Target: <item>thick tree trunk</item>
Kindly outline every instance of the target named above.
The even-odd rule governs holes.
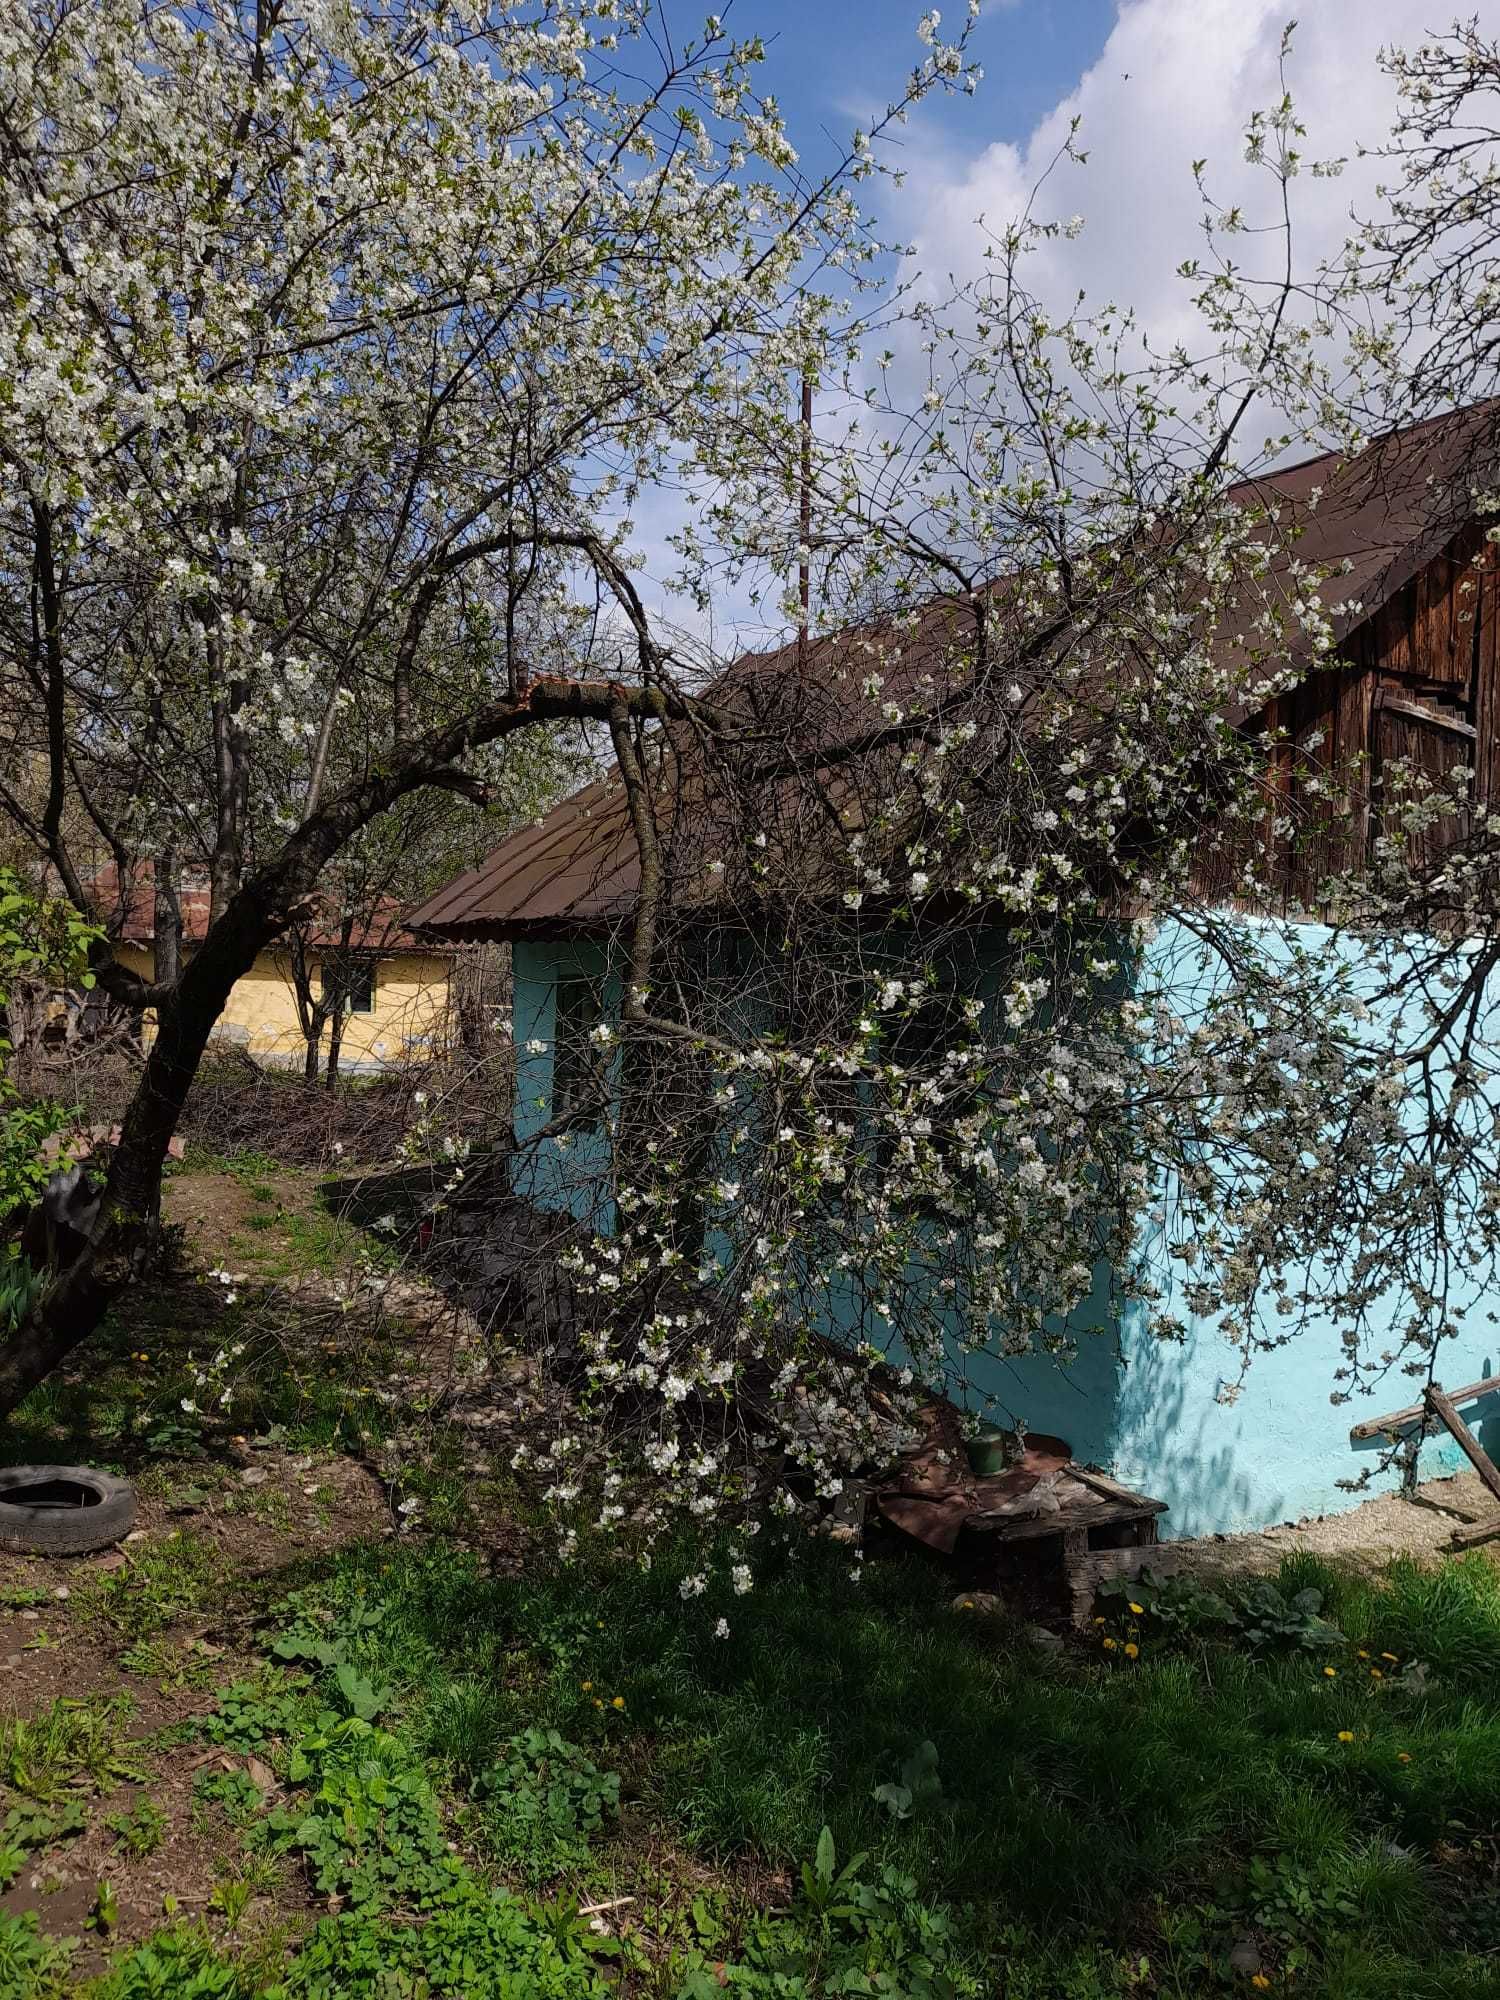
[[[272,862],[249,882],[242,881],[237,822],[223,829],[214,858],[213,899],[207,936],[182,970],[175,990],[142,989],[141,1003],[158,1008],[158,1030],[122,1124],[94,1230],[80,1256],[57,1275],[25,1322],[0,1349],[0,1420],[6,1419],[33,1389],[96,1329],[113,1298],[142,1267],[155,1239],[162,1164],[208,1040],[233,988],[311,893],[324,866],[353,834],[398,800],[425,785],[441,784],[483,799],[483,786],[457,766],[471,751],[544,723],[565,720],[621,720],[632,713],[659,721],[689,714],[718,729],[717,711],[701,703],[687,704],[658,687],[627,693],[611,682],[536,682],[520,704],[510,695],[431,733],[394,760],[318,806]],[[48,846],[80,903],[86,900],[69,870],[60,831],[61,794],[44,817]],[[637,921],[633,943],[634,980],[649,977],[649,926]],[[629,582],[615,576],[616,592],[630,605]],[[232,749],[229,713],[219,736]],[[106,991],[120,990],[105,968]],[[640,996],[630,993],[631,1010],[640,1010]]]
[[[154,937],[154,979],[163,984],[175,982],[180,975],[182,923],[177,883],[178,857],[174,844],[165,843],[155,862],[153,923]]]
[[[120,1140],[113,1153],[94,1232],[80,1256],[58,1274],[29,1317],[0,1348],[0,1421],[9,1416],[31,1391],[97,1328],[114,1297],[144,1265],[157,1234],[162,1167],[207,1042],[237,979],[252,967],[263,935],[248,910],[242,924],[221,927],[184,970],[178,989],[158,1006],[158,1030],[122,1123]]]

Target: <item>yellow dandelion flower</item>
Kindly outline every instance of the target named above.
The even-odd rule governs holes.
[[[1258,1990],[1268,1990],[1272,1983],[1270,1978],[1262,1972],[1257,1972],[1252,1977],[1250,1981],[1251,1986]]]
[[[1411,1753],[1403,1751],[1397,1754],[1397,1761],[1403,1764],[1409,1764],[1412,1760]]]
[[[1123,1649],[1126,1657],[1133,1659],[1137,1658],[1139,1654],[1139,1648],[1137,1644],[1133,1642],[1128,1642]]]
[[[1103,1641],[1103,1647],[1107,1650],[1112,1650],[1116,1649],[1117,1643],[1115,1639],[1111,1637],[1106,1637]]]
[[[1092,1620],[1093,1626],[1098,1627],[1105,1625],[1106,1619],[1102,1616],[1097,1616]]]
[[[1385,1678],[1381,1669],[1372,1667],[1370,1670],[1370,1677],[1379,1680]]]
[[[1382,1660],[1395,1665],[1398,1661],[1398,1656],[1390,1652],[1382,1652],[1380,1656]]]
[[[1357,1657],[1362,1660],[1367,1660],[1370,1656],[1367,1650],[1360,1648],[1357,1652]]]
[[[591,1680],[585,1680],[580,1683],[582,1692],[591,1692],[594,1685]]]
[[[1144,1608],[1141,1604],[1131,1601],[1128,1607],[1131,1613],[1137,1616],[1144,1615]]]
[[[1323,1670],[1324,1676],[1328,1678],[1337,1678],[1337,1669],[1331,1666],[1325,1666]]]
[[[611,1706],[617,1710],[623,1710],[626,1705],[624,1697],[620,1695],[616,1695],[612,1700]]]
[[[593,1704],[595,1708],[602,1711],[604,1704],[601,1698],[596,1697]]]
[[[964,1598],[961,1603],[961,1608],[971,1610],[974,1608],[974,1600],[971,1598]]]
[[[1345,1729],[1338,1732],[1338,1739],[1342,1744],[1354,1741],[1354,1731]]]

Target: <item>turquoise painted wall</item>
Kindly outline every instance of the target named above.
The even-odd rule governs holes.
[[[1341,1489],[1379,1458],[1379,1445],[1350,1446],[1350,1424],[1413,1400],[1410,1378],[1393,1371],[1373,1399],[1337,1406],[1329,1400],[1341,1352],[1337,1327],[1313,1324],[1288,1345],[1256,1356],[1235,1401],[1223,1401],[1225,1385],[1238,1376],[1238,1356],[1212,1327],[1183,1312],[1187,1336],[1169,1344],[1148,1333],[1140,1309],[1110,1310],[1107,1270],[1079,1322],[1108,1330],[1079,1332],[1076,1356],[1066,1363],[1041,1353],[1011,1359],[988,1353],[964,1357],[960,1379],[947,1387],[965,1406],[1066,1438],[1080,1461],[1094,1463],[1170,1503],[1161,1530],[1167,1538],[1245,1530],[1356,1505],[1366,1495]],[[534,942],[515,945],[517,1193],[608,1228],[607,1148],[600,1136],[575,1135],[565,1151],[535,1136],[549,1120],[556,979],[573,972],[602,979],[607,1009],[618,1010],[619,986],[597,949],[585,944]],[[1175,1005],[1187,1010],[1185,935],[1168,923],[1158,933],[1138,983],[1172,986]],[[1500,1365],[1500,1331],[1450,1343],[1438,1372],[1449,1386],[1483,1376]],[[1500,1456],[1499,1395],[1466,1412],[1490,1450]],[[979,941],[975,961],[980,995],[994,987],[1000,947]],[[1151,1277],[1172,1297],[1180,1272],[1163,1251],[1147,1248]],[[1423,1477],[1461,1464],[1455,1446],[1433,1444],[1422,1454]],[[831,1331],[854,1332],[859,1310],[852,1299]],[[1396,1474],[1378,1476],[1368,1491],[1389,1490]],[[1500,1301],[1474,1299],[1477,1319]],[[906,1356],[894,1341],[890,1357],[898,1366]]]
[[[1312,1322],[1283,1347],[1255,1354],[1237,1399],[1226,1404],[1222,1393],[1239,1379],[1239,1357],[1214,1327],[1179,1307],[1188,1332],[1183,1343],[1163,1343],[1146,1332],[1139,1312],[1127,1314],[1119,1335],[1123,1360],[1112,1457],[1115,1474],[1168,1500],[1172,1511],[1162,1530],[1171,1537],[1243,1530],[1317,1514],[1341,1512],[1399,1483],[1396,1472],[1378,1474],[1366,1492],[1349,1493],[1339,1485],[1376,1466],[1382,1451],[1378,1441],[1350,1444],[1350,1425],[1418,1400],[1421,1386],[1396,1366],[1372,1393],[1336,1406],[1330,1399],[1341,1358],[1340,1329],[1330,1321]],[[1446,1343],[1436,1373],[1451,1387],[1493,1373],[1500,1358],[1500,1330],[1487,1323],[1500,1301],[1473,1288],[1461,1302],[1475,1326],[1472,1334]],[[1191,1016],[1196,950],[1182,927],[1165,922],[1149,948],[1141,979],[1169,990],[1175,1011]],[[1458,1469],[1463,1457],[1445,1435],[1425,1447],[1418,1468],[1423,1478]],[[1488,1449],[1500,1450],[1499,1395],[1464,1411]],[[1149,1272],[1171,1301],[1180,1294],[1181,1267],[1160,1250],[1147,1249]],[[1298,943],[1315,950],[1338,948],[1324,926],[1299,925]],[[1491,1041],[1500,1031],[1499,983],[1491,996]],[[1269,1337],[1280,1329],[1268,1316],[1258,1330]],[[1396,1313],[1393,1301],[1389,1326],[1394,1338]]]
[[[618,1019],[621,985],[600,947],[588,942],[524,942],[513,946],[513,1031],[517,1057],[513,1129],[516,1147],[511,1176],[513,1191],[545,1210],[566,1210],[597,1228],[608,1229],[613,1211],[609,1187],[610,1147],[600,1130],[574,1129],[565,1138],[541,1136],[552,1117],[557,983],[571,974],[599,981],[605,1016]]]

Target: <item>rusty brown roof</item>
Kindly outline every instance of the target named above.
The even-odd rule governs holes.
[[[638,858],[621,787],[608,779],[595,782],[563,801],[540,820],[510,836],[480,863],[457,877],[411,914],[411,926],[429,934],[457,938],[500,935],[521,936],[595,924],[623,914],[631,907],[639,882]]]
[[[111,936],[125,943],[150,944],[155,935],[154,865],[148,858],[127,875],[122,894],[119,872],[112,861],[97,870],[88,884],[93,909]],[[350,949],[387,953],[416,948],[431,951],[434,940],[413,934],[397,899],[382,896],[371,911],[354,926],[349,943]],[[184,869],[177,889],[184,943],[199,944],[207,932],[211,903],[206,869]],[[314,927],[307,932],[307,944],[321,949],[342,945],[342,929],[333,900],[325,895],[312,913]]]
[[[1269,575],[1244,607],[1243,630],[1223,629],[1216,644],[1228,663],[1250,655],[1247,635],[1269,598],[1301,590],[1304,570],[1332,572],[1317,588],[1339,644],[1428,563],[1472,514],[1467,473],[1493,452],[1500,427],[1500,399],[1437,416],[1377,440],[1350,461],[1330,451],[1238,484],[1231,496],[1264,509],[1277,546]],[[564,800],[410,913],[409,926],[432,937],[459,939],[581,934],[606,928],[629,916],[637,893],[640,867],[621,785],[605,777]],[[816,746],[878,728],[877,709],[858,692],[867,658],[880,651],[886,694],[912,689],[949,628],[950,608],[938,603],[902,641],[893,675],[888,645],[891,626],[849,628],[799,649],[795,642],[736,661],[713,691],[769,726],[795,714],[799,744]],[[705,810],[702,788],[690,782],[673,794],[671,817],[679,826]],[[1251,703],[1228,719],[1241,723],[1256,711]]]

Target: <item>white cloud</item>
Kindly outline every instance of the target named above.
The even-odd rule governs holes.
[[[1191,287],[1174,274],[1183,260],[1203,249],[1192,162],[1206,158],[1209,188],[1222,203],[1244,203],[1249,220],[1271,220],[1272,182],[1244,160],[1243,128],[1252,110],[1273,107],[1282,92],[1277,59],[1291,6],[1263,0],[1126,0],[1099,59],[1023,144],[994,143],[956,164],[950,131],[925,162],[912,162],[898,225],[915,250],[906,271],[929,297],[942,294],[949,274],[970,278],[982,269],[985,237],[977,218],[998,230],[1021,213],[1077,115],[1087,167],[1061,163],[1040,194],[1037,213],[1053,218],[1082,213],[1087,227],[1078,242],[1050,248],[1034,265],[1035,278],[1056,307],[1084,285],[1091,301],[1133,306],[1156,342],[1192,334]],[[1301,12],[1288,65],[1288,82],[1306,133],[1307,160],[1349,156],[1349,169],[1339,180],[1298,176],[1293,201],[1295,256],[1302,272],[1336,249],[1348,231],[1350,206],[1372,206],[1377,165],[1352,158],[1359,143],[1378,144],[1390,130],[1395,92],[1375,60],[1380,47],[1419,41],[1433,28],[1426,0],[1315,0]],[[1237,255],[1252,268],[1268,262],[1274,246],[1241,236]],[[1005,41],[985,51],[992,76],[1005,64]],[[1025,36],[1025,15],[1004,21],[1005,36]]]
[[[1099,59],[1021,143],[964,144],[976,127],[983,130],[992,81],[953,116],[918,115],[904,136],[903,188],[878,196],[888,231],[913,246],[899,279],[933,300],[984,270],[985,222],[996,232],[1022,212],[1078,116],[1086,166],[1060,162],[1037,197],[1037,214],[1060,219],[1081,213],[1086,225],[1078,240],[1049,243],[1028,264],[1028,279],[1057,310],[1069,310],[1081,286],[1091,305],[1128,305],[1158,351],[1179,338],[1195,346],[1200,332],[1180,263],[1204,249],[1192,162],[1204,159],[1207,186],[1222,205],[1242,204],[1250,222],[1272,222],[1276,190],[1269,174],[1244,158],[1244,128],[1253,111],[1273,107],[1281,96],[1280,52],[1292,0],[1125,0]],[[1299,273],[1310,273],[1350,233],[1350,210],[1373,209],[1379,163],[1355,158],[1359,144],[1379,145],[1390,131],[1396,94],[1376,59],[1381,47],[1416,43],[1435,29],[1427,0],[1306,0],[1293,39],[1286,77],[1306,133],[1305,162],[1345,157],[1350,164],[1339,179],[1300,174],[1293,187],[1294,254]],[[672,565],[664,540],[688,503],[678,493],[644,497],[636,511],[647,563],[643,584],[654,608],[706,639],[705,621],[662,587]],[[723,591],[716,597],[716,642],[767,643],[775,609],[755,613],[740,594]],[[1035,23],[1024,8],[1001,15],[982,52],[992,80],[1004,73],[1008,49],[1019,62]],[[925,363],[898,334],[894,395],[919,400]],[[1280,238],[1234,238],[1236,262],[1267,271],[1282,252]]]

